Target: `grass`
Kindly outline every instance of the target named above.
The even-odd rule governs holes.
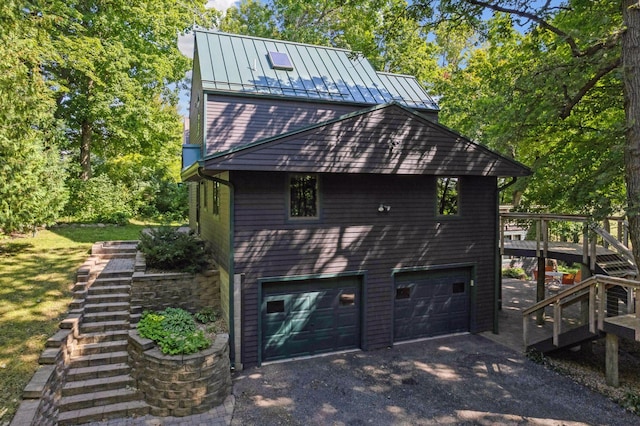
[[[0,335],[0,426],[9,424],[19,405],[23,389],[38,367],[38,360],[47,339],[57,331],[59,321],[64,318],[71,298],[71,289],[74,283],[77,269],[89,255],[91,245],[97,241],[124,240],[137,240],[141,230],[150,225],[138,222],[124,226],[92,227],[64,226],[41,231],[34,237],[30,235],[0,239]]]

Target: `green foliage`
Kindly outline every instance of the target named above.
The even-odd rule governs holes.
[[[138,331],[142,337],[150,339],[156,342],[164,354],[174,355],[194,353],[209,347],[211,343],[204,335],[202,331],[197,329],[193,316],[188,311],[178,308],[166,308],[165,310],[157,312],[144,311],[137,326]]]
[[[100,7],[94,2],[40,2],[37,12],[43,15],[55,14],[59,19],[50,34],[54,50],[59,54],[58,60],[46,62],[46,70],[52,81],[51,86],[58,100],[56,113],[64,122],[70,150],[76,153],[81,167],[81,179],[88,179],[92,173],[93,158],[112,159],[125,154],[138,152],[148,155],[161,157],[167,146],[178,146],[181,142],[181,120],[176,108],[178,97],[174,84],[182,80],[190,65],[190,60],[178,51],[177,36],[187,31],[196,23],[208,25],[209,13],[204,9],[205,0],[139,0],[134,2],[111,2],[108,7]]]
[[[0,15],[2,22],[0,26],[0,232],[20,231],[55,222],[69,196],[64,183],[66,168],[58,148],[61,135],[58,124],[51,112],[55,105],[55,101],[40,68],[47,58],[51,58],[50,45],[44,26],[48,20],[44,17],[38,20],[27,19],[23,10],[13,2],[0,4]]]
[[[525,272],[522,268],[504,268],[506,269],[502,269],[502,275],[503,277],[519,279],[526,279],[527,277],[526,273]]]
[[[98,174],[107,174],[113,182],[128,189],[130,196],[128,204],[134,216],[161,222],[172,222],[184,220],[188,212],[188,195],[187,188],[178,183],[179,173],[173,170],[173,166],[178,163],[174,160],[180,156],[177,150],[159,158],[152,156],[144,156],[138,153],[125,155],[98,165],[95,169]]]
[[[206,324],[214,322],[217,320],[217,313],[212,307],[206,307],[194,314],[194,318],[199,322],[203,324]]]
[[[640,394],[633,391],[627,391],[622,399],[621,404],[624,408],[636,414],[640,414]]]
[[[66,209],[66,213],[77,221],[84,222],[94,222],[120,224],[126,224],[132,216],[132,212],[129,203],[130,197],[130,193],[125,186],[116,184],[110,180],[108,176],[101,175],[85,181],[78,179],[71,181],[71,197]]]
[[[165,227],[161,227],[146,232],[142,232],[140,236],[140,242],[138,248],[145,256],[146,263],[147,267],[168,270],[173,270],[193,273],[202,271],[206,269],[208,265],[207,259],[208,255],[203,242],[197,238],[195,234],[191,231],[187,233],[179,231],[177,228]]]

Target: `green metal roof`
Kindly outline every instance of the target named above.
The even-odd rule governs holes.
[[[366,59],[348,50],[216,32],[195,31],[195,42],[203,88],[203,90],[260,94],[366,104],[381,104],[395,101],[410,108],[434,110],[438,109],[436,102],[429,96],[413,76],[377,72]],[[270,52],[278,53],[270,58]],[[283,63],[272,63],[274,59]]]

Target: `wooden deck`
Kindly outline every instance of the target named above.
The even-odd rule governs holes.
[[[569,262],[582,262],[583,258],[583,244],[564,242],[549,242],[546,257]],[[534,240],[505,240],[503,250],[505,255],[509,256],[530,257],[537,257],[537,242]],[[596,252],[597,256],[615,255],[617,253],[601,246],[596,246]],[[540,244],[540,251],[543,247],[542,242]]]

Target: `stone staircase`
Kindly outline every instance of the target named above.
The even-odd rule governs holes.
[[[92,253],[99,256],[105,267],[86,282],[78,282],[74,288],[74,300],[71,305],[71,313],[76,313],[81,319],[76,344],[71,354],[70,365],[62,391],[62,396],[58,405],[58,425],[79,424],[117,418],[121,418],[145,415],[151,410],[134,387],[134,380],[130,374],[131,369],[128,363],[127,338],[130,327],[130,282],[134,270],[135,242],[122,242],[118,245],[95,247]]]

